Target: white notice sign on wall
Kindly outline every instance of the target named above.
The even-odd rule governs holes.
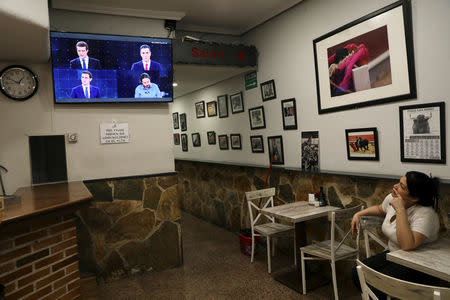
[[[101,144],[129,143],[129,132],[128,123],[101,123],[100,126],[100,130]]]

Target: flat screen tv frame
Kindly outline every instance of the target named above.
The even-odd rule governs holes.
[[[168,103],[173,102],[173,52],[172,39],[166,38],[101,34],[51,31],[50,36],[53,94],[55,104],[88,104],[111,103]],[[82,69],[76,46],[78,41],[85,41],[88,45],[88,57],[99,60],[100,70],[97,62],[89,60],[88,70]],[[154,67],[152,72],[152,63],[149,71],[144,71],[141,54],[145,47],[141,50],[141,45],[148,45],[151,50],[151,61],[159,63],[159,69]],[[90,95],[98,93],[93,89],[98,85],[99,98],[86,98],[78,87],[82,85],[82,78],[87,75],[91,78],[92,87],[90,91]],[[160,90],[159,97],[144,98],[146,91],[155,96],[154,88],[146,89],[142,87],[137,91],[138,86],[142,86],[141,79],[147,77],[143,73],[150,75],[152,84],[156,83]]]

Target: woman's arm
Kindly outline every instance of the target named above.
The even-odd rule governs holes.
[[[369,207],[365,209],[354,214],[354,215],[351,222],[352,233],[354,236],[357,232],[359,228],[359,216],[385,216],[385,212],[382,209],[382,204],[378,205],[377,205]]]

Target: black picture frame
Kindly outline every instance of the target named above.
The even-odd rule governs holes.
[[[212,117],[217,116],[217,102],[215,101],[210,101],[212,102],[207,102],[207,107],[208,117]]]
[[[250,126],[251,130],[260,129],[266,128],[265,118],[264,107],[262,106],[257,106],[259,107],[255,107],[248,110],[249,112],[249,116]]]
[[[267,138],[268,142],[269,164],[270,162],[273,164],[279,165],[283,165],[284,163],[284,155],[283,144],[283,140],[281,135],[277,136],[270,136]],[[272,162],[272,158],[273,156],[273,160]]]
[[[241,135],[239,134],[230,134],[230,139],[231,149],[242,149],[241,139]]]
[[[265,101],[271,100],[276,98],[276,92],[275,83],[273,79],[268,81],[267,81],[260,84],[262,100]]]
[[[232,113],[233,114],[244,112],[244,107],[242,91],[237,93],[233,94],[230,95],[230,105]]]
[[[200,101],[195,103],[196,118],[204,118],[205,116],[205,103],[204,101]]]
[[[180,128],[179,123],[179,116],[178,112],[174,112],[173,114],[172,112],[173,122],[173,127],[174,129],[178,129]]]
[[[296,130],[297,128],[297,115],[296,102],[295,98],[289,98],[291,99],[282,100],[281,103],[282,114],[283,124],[283,129],[286,130]]]
[[[192,141],[193,147],[200,147],[201,145],[200,133],[192,133]]]
[[[187,124],[186,113],[183,113],[179,115],[180,119],[180,125],[181,131],[187,131]]]
[[[220,150],[227,150],[229,149],[228,142],[228,136],[226,135],[218,135],[218,139],[219,147]]]
[[[187,152],[188,150],[188,143],[187,134],[181,134],[181,139],[182,151]]]
[[[180,145],[180,134],[178,133],[174,133],[173,135],[174,141],[174,145]]]
[[[399,107],[400,128],[401,162],[412,162],[446,164],[446,153],[445,102],[435,102],[431,103],[403,106]]]
[[[252,152],[253,153],[264,153],[264,140],[262,135],[253,135],[255,136],[250,136],[250,141]]]
[[[218,111],[219,118],[224,118],[228,117],[228,96],[226,93],[225,95],[221,95],[217,97],[217,101]]]
[[[209,131],[207,132],[207,136],[208,144],[211,145],[215,145],[216,143],[216,135],[215,131]]]
[[[376,127],[369,127],[371,128],[366,128],[346,129],[345,132],[346,139],[347,159],[350,160],[362,160],[379,161],[378,131]]]
[[[414,59],[414,50],[412,30],[411,5],[410,0],[402,0],[387,6],[336,29],[312,41],[314,53],[318,110],[319,114],[334,112],[407,99],[417,98]],[[389,27],[389,36],[386,34]],[[394,78],[393,74],[397,74]]]

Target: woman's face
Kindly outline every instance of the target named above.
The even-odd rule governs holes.
[[[404,176],[400,178],[399,182],[394,185],[391,193],[393,197],[397,197],[400,196],[403,200],[410,201],[415,200],[415,198],[411,197],[409,194],[408,186],[407,185],[406,176]]]

